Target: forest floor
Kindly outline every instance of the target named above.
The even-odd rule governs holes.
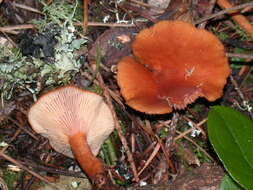
[[[116,129],[104,143],[99,154],[100,159],[104,161],[109,178],[118,188],[139,189],[197,189],[219,189],[221,183],[225,180],[232,180],[228,174],[209,140],[207,124],[209,111],[213,106],[220,105],[229,107],[237,110],[247,117],[253,119],[252,99],[253,101],[253,31],[235,18],[236,14],[244,15],[247,22],[253,23],[253,1],[239,0],[230,1],[235,5],[233,12],[224,9],[224,0],[219,1],[211,0],[174,0],[170,1],[166,0],[153,1],[131,0],[120,1],[114,0],[103,1],[99,0],[90,1],[85,7],[87,1],[73,0],[26,0],[22,1],[14,0],[0,0],[0,138],[0,189],[7,190],[68,189],[91,189],[91,184],[79,167],[75,160],[57,152],[52,148],[47,139],[33,131],[28,121],[27,116],[29,109],[40,96],[53,89],[70,84],[97,93],[104,97],[112,112],[117,114],[114,116]],[[215,101],[211,102],[203,98],[199,98],[184,109],[165,114],[146,114],[134,109],[127,105],[117,81],[117,65],[123,57],[131,55],[132,51],[132,42],[140,31],[153,25],[162,20],[182,20],[193,24],[200,29],[204,29],[214,34],[224,46],[231,72],[223,91],[223,95]]]

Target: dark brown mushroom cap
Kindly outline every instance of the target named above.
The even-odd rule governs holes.
[[[50,143],[55,150],[67,156],[72,157],[73,156],[69,142],[69,137],[81,132],[85,134],[88,143],[93,154],[97,155],[102,144],[114,129],[114,123],[111,111],[104,102],[102,97],[94,93],[72,86],[65,86],[52,91],[44,95],[33,105],[29,111],[28,116],[29,121],[33,129],[38,133],[49,139]]]
[[[230,75],[230,70],[227,58],[226,58],[223,45],[216,36],[204,29],[198,29],[188,23],[180,21],[161,21],[150,28],[142,30],[137,36],[133,44],[133,53],[135,57],[126,57],[121,60],[118,65],[118,74],[117,78],[122,94],[126,101],[126,103],[135,109],[146,113],[153,114],[169,113],[173,108],[178,109],[182,109],[194,101],[199,97],[204,97],[210,101],[214,101],[223,95],[223,88],[226,83],[226,78]]]

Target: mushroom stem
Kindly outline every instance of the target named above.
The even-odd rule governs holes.
[[[69,137],[69,142],[73,153],[75,157],[79,163],[81,167],[86,173],[90,178],[92,180],[96,183],[98,181],[102,182],[101,181],[101,177],[104,176],[104,168],[102,162],[96,157],[95,157],[91,151],[86,139],[86,135],[84,133],[80,132],[79,132],[74,135],[70,136]]]

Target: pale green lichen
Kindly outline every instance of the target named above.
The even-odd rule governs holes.
[[[54,1],[63,7],[67,6],[68,10],[59,8],[53,11],[60,11],[65,10],[65,13],[51,13],[56,5],[53,3],[52,5],[45,8],[48,14],[45,19],[47,21],[52,21],[43,27],[41,24],[41,34],[43,35],[47,34],[50,29],[50,25],[52,30],[56,30],[59,32],[52,31],[58,41],[54,47],[54,57],[45,60],[45,56],[41,50],[39,58],[28,56],[22,56],[19,49],[15,48],[11,49],[0,45],[0,86],[1,96],[5,99],[11,99],[15,91],[19,93],[26,91],[33,93],[35,95],[40,92],[40,87],[42,83],[45,86],[57,86],[68,83],[73,75],[78,72],[82,64],[75,52],[78,49],[88,41],[84,38],[78,40],[76,36],[76,31],[72,23],[73,17],[77,4],[68,4],[58,1]],[[59,18],[60,14],[65,14],[61,19],[57,18],[53,19],[54,16]],[[44,23],[42,19],[41,23]]]
[[[66,1],[58,0],[54,0],[49,6],[46,1],[42,0],[40,0],[40,1],[43,6],[43,12],[45,15],[44,19],[42,20],[33,20],[32,22],[37,25],[37,26],[39,29],[39,31],[43,31],[43,30],[48,24],[49,23],[54,23],[62,27],[67,23],[65,22],[78,22],[82,17],[82,9],[79,3],[78,4],[78,0],[75,1],[75,3],[70,3]]]

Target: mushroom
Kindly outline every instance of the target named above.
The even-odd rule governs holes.
[[[188,23],[181,21],[161,21],[150,28],[142,30],[136,37],[133,43],[133,57],[129,56],[124,58],[119,62],[118,67],[117,81],[122,95],[125,99],[127,104],[137,110],[150,114],[159,114],[168,113],[175,109],[183,109],[189,104],[193,102],[199,97],[204,97],[210,101],[214,101],[222,96],[224,87],[226,80],[230,73],[230,68],[224,50],[222,43],[218,40],[216,36],[204,29],[198,29]]]
[[[75,157],[79,163],[81,167],[95,184],[100,187],[107,183],[103,163],[96,157],[102,144],[114,129],[114,122],[112,114],[108,106],[104,102],[102,97],[94,93],[72,86],[65,86],[44,94],[29,110],[28,117],[30,123],[32,127],[36,132],[49,139],[50,143],[55,150],[69,157]]]

